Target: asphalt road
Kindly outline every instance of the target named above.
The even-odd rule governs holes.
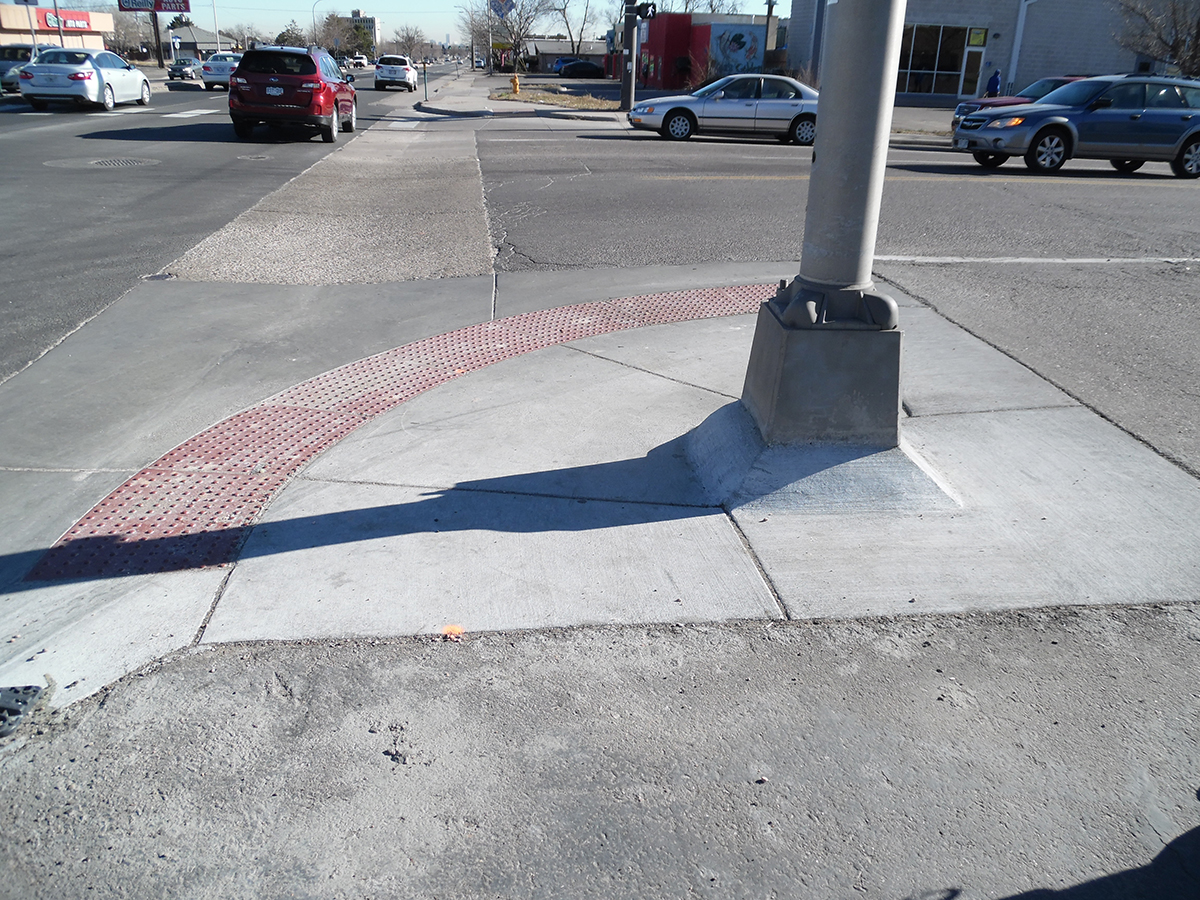
[[[151,275],[336,148],[305,132],[257,130],[252,141],[240,142],[232,134],[224,91],[206,92],[198,81],[155,84],[151,104],[145,108],[130,104],[108,113],[59,106],[38,114],[19,98],[6,95],[0,102],[0,147],[6,176],[0,183],[0,203],[13,230],[0,253],[5,279],[0,289],[0,381],[8,379],[113,302],[143,278]],[[410,106],[422,93],[364,91],[359,94],[361,128],[368,128],[380,111],[400,105]],[[371,87],[371,74],[357,73],[360,86]]]

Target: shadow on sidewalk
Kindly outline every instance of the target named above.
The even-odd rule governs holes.
[[[240,559],[419,533],[490,531],[503,533],[582,532],[709,516],[722,509],[697,478],[687,460],[690,433],[660,444],[642,457],[462,482],[446,489],[432,489],[413,502],[345,510],[249,525],[202,529],[166,536],[136,537],[136,524],[121,533],[72,538],[44,551],[29,551],[0,557],[0,573],[6,573],[4,592],[34,590],[49,582],[86,581],[197,569],[230,564]],[[875,450],[853,447],[820,447],[769,471],[755,470],[754,495],[762,496],[843,465],[875,456]],[[203,514],[182,505],[170,512],[182,524]],[[413,490],[399,485],[378,490]],[[150,527],[162,527],[149,514]]]

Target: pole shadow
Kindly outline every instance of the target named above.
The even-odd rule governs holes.
[[[415,534],[476,530],[517,534],[590,531],[707,516],[721,510],[728,490],[742,483],[742,476],[725,474],[719,487],[696,471],[695,460],[706,454],[732,454],[731,448],[709,438],[699,438],[741,412],[736,401],[714,412],[700,427],[655,447],[642,457],[460,482],[449,488],[430,490],[414,502],[390,504],[173,535],[139,538],[129,532],[69,539],[47,549],[0,556],[0,572],[8,576],[2,590],[9,593],[38,589],[50,583],[81,582],[222,566],[246,558]],[[739,504],[873,453],[870,448],[819,448],[798,462],[764,472],[760,468],[745,482],[752,485],[752,494],[738,493]],[[754,462],[752,453],[745,455],[746,469]]]

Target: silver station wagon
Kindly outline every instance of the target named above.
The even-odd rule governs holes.
[[[1034,103],[980,111],[966,116],[954,132],[953,149],[970,153],[980,165],[990,168],[999,166],[1013,156],[1021,156],[1029,170],[1046,173],[1057,171],[1070,158],[1105,159],[1121,173],[1132,173],[1150,161],[1167,162],[1179,178],[1200,178],[1200,81],[1162,76],[1116,76],[1082,79],[1055,89]]]

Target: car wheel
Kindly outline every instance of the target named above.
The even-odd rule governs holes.
[[[1024,158],[1027,166],[1031,171],[1046,173],[1058,171],[1066,161],[1068,154],[1068,138],[1065,132],[1057,128],[1051,128],[1039,133],[1035,138]]]
[[[662,134],[666,138],[679,141],[686,140],[692,136],[695,130],[694,121],[688,113],[678,111],[669,114],[663,123]]]
[[[985,151],[977,151],[972,154],[976,162],[981,166],[988,168],[996,168],[1000,166],[1010,158],[1007,154],[987,152]]]
[[[215,89],[216,85],[212,83],[205,82],[204,87],[206,91],[212,91]]]
[[[45,111],[48,107],[47,102],[35,99],[29,99],[28,102],[32,109],[36,111]]]
[[[1144,164],[1145,160],[1117,159],[1109,160],[1110,164],[1117,172],[1124,173],[1131,173],[1141,168]]]
[[[352,103],[352,108],[351,115],[348,121],[344,123],[343,130],[348,133],[352,133],[356,131],[357,116],[356,111],[357,110],[356,103]]]
[[[105,85],[103,89],[101,100],[101,104],[106,111],[112,111],[115,106],[115,97],[111,85]]]
[[[793,122],[789,130],[789,137],[792,142],[805,146],[813,144],[815,139],[816,123],[815,118],[811,116],[800,116]]]
[[[253,123],[242,120],[233,120],[233,126],[236,136],[240,139],[244,140],[248,139],[252,136],[253,128]]]
[[[335,102],[333,111],[330,117],[330,124],[321,128],[322,140],[327,143],[332,143],[336,141],[341,127],[340,116]]]
[[[148,82],[143,82],[139,98],[137,102],[142,106],[148,106],[150,101],[151,91]]]
[[[1200,135],[1196,135],[1184,145],[1177,157],[1170,163],[1172,170],[1176,176],[1183,178],[1195,178],[1200,177]]]
[[[377,91],[386,91],[388,85],[376,83],[373,88]]]

